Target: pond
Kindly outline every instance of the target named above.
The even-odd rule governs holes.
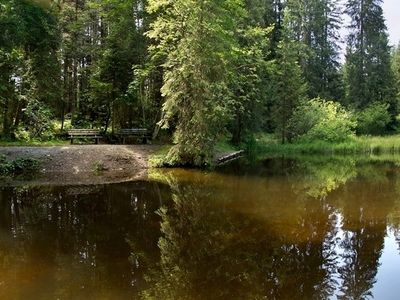
[[[400,249],[400,158],[386,157],[353,158],[349,157],[304,157],[295,159],[271,158],[256,163],[241,161],[211,172],[178,169],[150,171],[148,180],[106,185],[58,186],[21,186],[0,188],[0,299],[370,299],[397,299],[400,292]]]

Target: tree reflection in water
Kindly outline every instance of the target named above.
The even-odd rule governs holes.
[[[159,242],[161,253],[161,263],[148,274],[152,288],[144,292],[145,299],[221,299],[304,298],[323,297],[333,293],[335,284],[332,274],[336,268],[332,244],[336,227],[336,219],[330,206],[320,201],[296,202],[296,195],[293,191],[277,194],[288,183],[279,181],[268,185],[257,184],[246,188],[251,198],[238,199],[243,195],[243,186],[236,178],[228,177],[219,178],[212,175],[192,174],[190,182],[175,177],[176,172],[168,172],[155,175],[169,183],[173,192],[174,205],[171,209],[164,208],[159,211],[162,218],[162,236]],[[258,214],[249,215],[252,211],[237,210],[237,201],[253,202],[252,205],[263,212],[271,211],[283,201],[292,207],[282,214],[267,213],[261,220]],[[268,195],[274,191],[274,197],[269,198],[267,203],[261,195]]]
[[[365,299],[373,297],[375,281],[380,280],[378,270],[387,230],[391,230],[400,236],[399,168],[391,162],[372,162],[346,157],[344,158],[266,160],[256,166],[232,166],[213,172],[181,170],[157,170],[152,173],[148,182],[136,182],[103,186],[6,188],[0,189],[0,298],[125,299],[140,296],[145,299],[325,299],[334,295],[341,299]]]
[[[283,165],[274,160],[266,164],[266,168],[279,166],[279,177],[266,175],[264,180],[259,179],[260,175],[275,171],[257,169],[257,178],[249,171],[242,177],[177,171],[159,172],[152,177],[171,185],[174,202],[173,207],[161,209],[162,225],[162,236],[159,241],[162,261],[147,274],[152,287],[143,293],[144,298],[153,299],[304,299],[326,299],[335,294],[342,299],[368,299],[372,294],[387,226],[387,218],[393,209],[394,200],[398,197],[396,185],[397,174],[393,173],[391,164],[380,164],[371,168],[368,163],[347,158],[322,162],[322,160],[294,164],[286,161]]]
[[[140,182],[136,183],[103,186],[17,188],[0,190],[0,299],[68,299],[129,298],[143,287],[142,273],[144,265],[129,265],[129,256],[132,252],[127,242],[128,238],[137,241],[143,251],[158,257],[156,247],[159,234],[159,217],[153,212],[159,208],[161,197],[168,196],[165,188],[161,196],[159,184],[153,183]]]

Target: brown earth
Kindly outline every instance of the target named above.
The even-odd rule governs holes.
[[[39,177],[32,182],[58,184],[91,184],[124,181],[136,179],[145,179],[147,174],[149,155],[155,152],[160,147],[153,145],[64,145],[66,146],[42,147],[0,147],[0,155],[4,155],[10,160],[20,157],[27,157],[36,159],[41,162],[41,173]],[[95,171],[100,168],[104,170],[100,172]]]

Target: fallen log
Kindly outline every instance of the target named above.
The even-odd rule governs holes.
[[[216,164],[219,165],[221,165],[232,161],[240,158],[244,155],[245,151],[243,150],[239,150],[241,151],[238,151],[224,155],[220,157],[216,160]]]

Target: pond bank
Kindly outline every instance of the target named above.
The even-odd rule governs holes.
[[[37,180],[41,183],[68,184],[88,184],[110,182],[130,180],[140,178],[145,178],[149,166],[148,161],[149,155],[155,153],[160,147],[156,145],[66,145],[64,146],[42,147],[0,147],[0,155],[4,155],[7,160],[13,160],[20,157],[31,158],[40,161],[40,173]]]

